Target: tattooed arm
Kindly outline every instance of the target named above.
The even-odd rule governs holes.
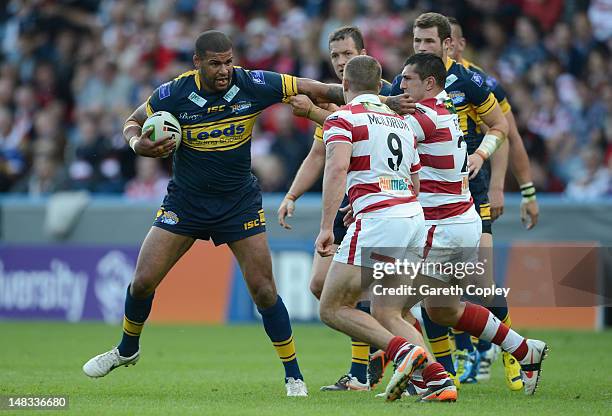
[[[297,85],[298,93],[307,95],[314,103],[333,103],[339,105],[345,104],[343,89],[340,84],[328,84],[306,78],[297,78]]]

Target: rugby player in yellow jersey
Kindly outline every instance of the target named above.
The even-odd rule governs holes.
[[[266,71],[250,71],[233,65],[233,46],[228,36],[218,31],[207,31],[197,37],[193,59],[195,69],[161,85],[126,121],[123,132],[126,141],[137,155],[156,158],[169,156],[176,145],[168,136],[150,140],[151,130],[142,131],[143,122],[155,111],[168,111],[178,119],[182,129],[182,144],[173,154],[173,176],[168,186],[168,192],[154,222],[141,247],[133,279],[127,290],[122,338],[118,346],[89,360],[83,367],[84,374],[95,378],[104,376],[117,367],[135,364],[140,357],[139,337],[152,306],[155,290],[175,263],[185,254],[197,239],[212,240],[215,245],[227,244],[238,262],[252,298],[262,316],[264,328],[285,368],[285,383],[287,396],[307,396],[307,389],[297,362],[295,346],[288,313],[276,290],[266,234],[261,192],[251,170],[250,147],[252,130],[256,117],[266,108],[276,103],[285,102],[294,94],[306,94],[316,101],[343,103],[342,87],[324,84],[317,81]],[[220,277],[193,270],[202,278],[215,279]]]
[[[536,196],[536,191],[532,181],[529,161],[510,106],[505,91],[495,78],[485,73],[482,69],[463,57],[466,43],[461,26],[455,17],[448,17],[451,28],[451,41],[448,51],[450,57],[465,67],[482,75],[485,81],[497,99],[508,122],[509,128],[508,138],[510,167],[520,187],[522,195],[521,208],[521,220],[528,230],[537,224],[539,212]],[[492,173],[489,194],[491,202],[491,215],[492,221],[503,213],[503,190],[507,159],[496,160],[493,169],[498,171]],[[478,365],[472,371],[472,375],[478,380],[486,380],[490,378],[490,368],[497,355],[497,348],[486,341],[479,341],[478,348]],[[520,368],[512,356],[504,351],[502,355],[505,371],[506,383],[511,390],[520,390],[523,385],[520,374]],[[473,348],[467,334],[456,334],[455,338],[466,350],[459,348],[460,352],[456,357],[456,367],[465,368],[465,363],[460,362],[468,357]],[[510,327],[511,322],[507,307],[503,305],[495,305],[502,306],[497,314],[500,319]]]

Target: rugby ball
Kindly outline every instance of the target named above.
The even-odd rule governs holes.
[[[175,141],[176,145],[175,150],[180,146],[182,134],[180,123],[171,113],[164,111],[157,111],[147,118],[142,127],[143,132],[149,129],[153,129],[149,137],[153,141],[159,140],[168,136],[172,137]]]

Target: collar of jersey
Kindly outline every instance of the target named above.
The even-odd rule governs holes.
[[[447,56],[446,62],[445,65],[447,72],[452,65],[455,61],[449,57]]]
[[[435,96],[435,99],[438,101],[436,102],[441,102],[445,101],[448,97],[448,95],[445,90],[442,90],[440,93]]]
[[[381,104],[381,100],[380,99],[377,95],[373,94],[361,94],[356,97],[352,100],[350,104],[354,104],[367,102],[370,103]]]
[[[472,64],[473,63],[467,60],[468,59],[463,58],[460,63],[462,63],[460,64],[466,68],[469,68]]]

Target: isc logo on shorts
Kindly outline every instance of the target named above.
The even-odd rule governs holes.
[[[258,211],[259,218],[249,221],[245,222],[243,225],[244,230],[248,230],[257,227],[261,226],[265,226],[266,223],[264,211],[263,209],[262,209]]]

